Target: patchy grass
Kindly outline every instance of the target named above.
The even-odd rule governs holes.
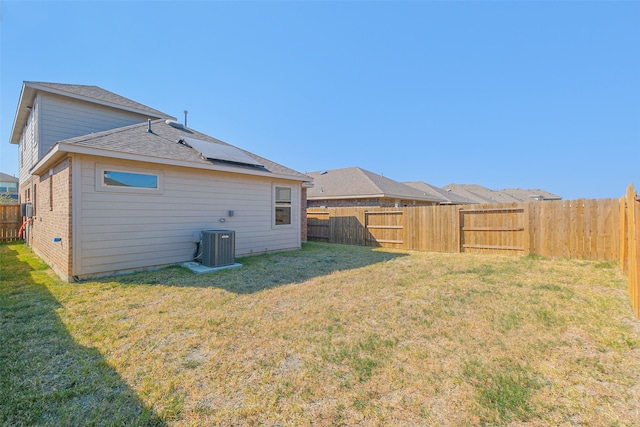
[[[90,345],[86,346],[77,343],[57,313],[64,310],[57,299],[52,295],[51,290],[62,290],[68,287],[57,280],[45,264],[38,259],[23,245],[0,245],[0,424],[4,426],[23,425],[121,425],[160,426],[166,424],[146,406],[142,402],[97,349]]]
[[[423,253],[310,243],[300,251],[243,258],[244,268],[199,276],[179,267],[76,284],[61,283],[23,245],[1,245],[0,300],[2,345],[0,349],[0,423],[52,425],[354,425],[635,425],[640,416],[640,325],[629,308],[624,278],[615,263],[461,254]]]

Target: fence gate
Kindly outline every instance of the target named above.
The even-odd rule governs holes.
[[[460,252],[524,252],[524,207],[518,207],[466,209],[459,210],[459,244]]]
[[[404,224],[403,211],[365,211],[365,241],[367,246],[388,246],[395,247],[404,243]]]
[[[7,241],[18,240],[18,233],[21,226],[21,221],[22,221],[20,205],[0,205],[0,242]]]

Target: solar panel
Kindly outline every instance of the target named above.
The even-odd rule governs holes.
[[[239,149],[235,147],[218,143],[191,138],[183,138],[183,141],[188,145],[199,152],[204,157],[210,160],[215,160],[259,167],[263,167],[263,165],[255,159]]]

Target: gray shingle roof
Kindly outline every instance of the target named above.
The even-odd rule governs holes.
[[[169,125],[163,120],[154,120],[151,125],[152,133],[147,132],[147,123],[136,124],[128,126],[60,141],[60,146],[73,146],[97,149],[103,151],[99,154],[108,157],[114,153],[123,153],[148,157],[151,162],[169,164],[173,161],[187,162],[197,166],[210,166],[217,164],[236,168],[240,173],[253,167],[221,162],[217,163],[204,159],[195,149],[177,142],[186,137],[232,146],[232,145],[189,128],[180,129]],[[236,147],[241,151],[256,160],[265,167],[254,170],[281,175],[286,175],[304,181],[311,181],[306,175]]]
[[[539,189],[530,189],[510,188],[499,190],[498,191],[508,194],[513,197],[523,201],[540,200],[559,200],[563,198],[558,195]]]
[[[0,172],[0,181],[5,182],[19,182],[19,179],[11,175]]]
[[[407,185],[422,191],[427,194],[431,194],[444,200],[443,201],[442,204],[472,204],[476,202],[455,193],[451,191],[447,191],[440,188],[421,181],[416,181],[412,182],[403,182]]]
[[[442,189],[456,193],[474,201],[474,203],[505,203],[531,201],[535,199],[531,195],[542,195],[546,198],[560,199],[560,197],[544,191],[540,190],[505,189],[499,190],[491,190],[485,187],[475,184],[449,184]]]
[[[475,203],[504,203],[517,202],[518,200],[506,194],[495,192],[485,187],[474,184],[449,184],[442,189],[456,193],[471,200]]]
[[[86,98],[104,103],[111,104],[133,110],[137,110],[150,114],[154,117],[163,118],[175,118],[165,113],[101,88],[97,86],[93,85],[63,84],[59,83],[33,82],[25,82],[26,85],[36,86],[49,89],[53,91],[63,92],[74,98]]]
[[[309,200],[318,200],[338,198],[391,197],[413,200],[432,201],[440,202],[445,200],[440,197],[429,195],[412,187],[357,167],[337,169],[321,172],[312,172],[307,174],[314,179],[314,187],[309,189],[307,196]]]

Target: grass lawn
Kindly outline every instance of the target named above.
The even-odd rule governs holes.
[[[215,425],[529,425],[580,425],[599,426],[638,425],[640,418],[640,322],[634,319],[627,297],[625,279],[615,263],[485,255],[428,253],[309,243],[301,251],[242,258],[243,268],[199,276],[179,267],[73,284],[63,283],[22,244],[0,245],[0,425],[147,425],[188,426]]]

